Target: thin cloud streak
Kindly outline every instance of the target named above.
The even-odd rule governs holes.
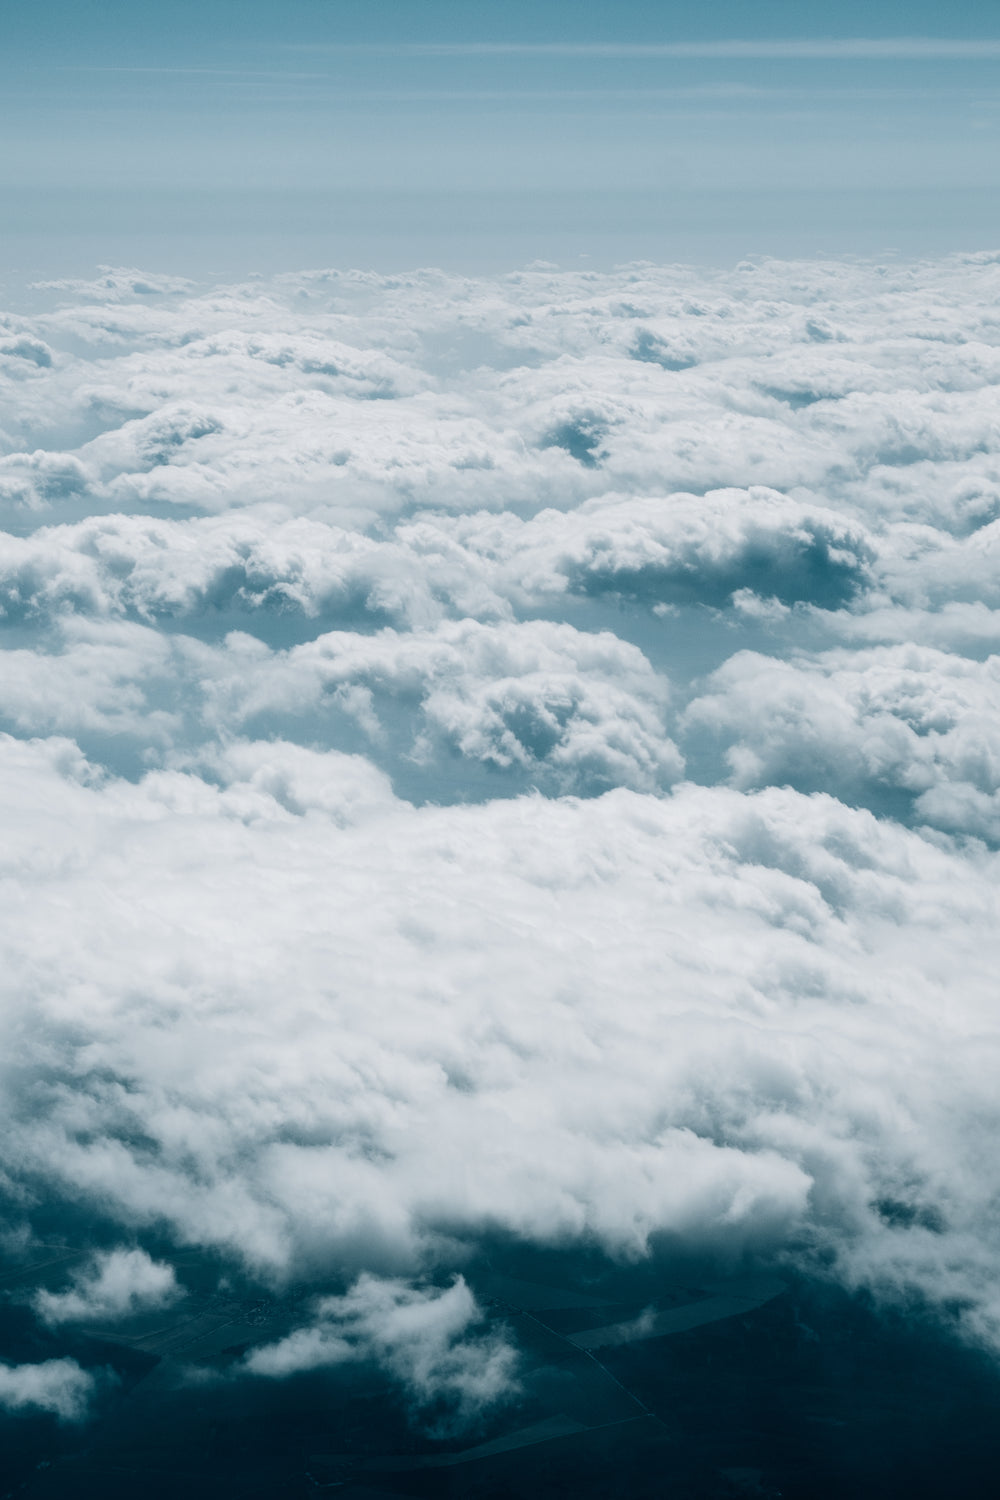
[[[879,60],[892,61],[991,60],[1000,57],[1000,38],[889,37],[885,38],[844,38],[728,39],[668,43],[468,42],[313,44],[288,44],[285,50],[387,53],[416,56],[557,56],[591,58],[763,59],[770,60]]]

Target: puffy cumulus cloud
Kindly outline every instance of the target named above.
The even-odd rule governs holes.
[[[706,691],[686,709],[686,727],[708,729],[724,742],[734,784],[745,787],[784,781],[805,789],[834,788],[843,796],[871,801],[894,791],[914,799],[913,814],[941,827],[959,829],[997,839],[1000,781],[1000,657],[980,661],[913,645],[848,652],[841,650],[788,661],[749,652],[737,653],[706,682]]]
[[[739,589],[831,608],[847,602],[868,585],[875,549],[862,524],[765,489],[655,497],[601,496],[566,514],[549,508],[528,520],[481,511],[457,518],[422,512],[379,539],[319,520],[262,513],[176,522],[118,515],[36,530],[31,536],[6,538],[0,560],[0,605],[7,620],[42,620],[68,612],[198,622],[223,613],[343,618],[353,625],[397,619],[404,624],[425,624],[445,615],[497,618],[517,609],[544,607],[560,595],[613,595],[649,603],[724,604]]]
[[[482,559],[469,555],[439,532],[423,543],[420,533],[379,539],[322,520],[266,511],[180,521],[121,515],[95,517],[75,524],[40,528],[25,537],[5,536],[0,554],[0,608],[6,621],[45,623],[68,613],[105,617],[127,616],[148,621],[185,621],[195,630],[220,618],[248,616],[265,625],[293,617],[339,619],[358,627],[397,619],[404,624],[431,624],[450,610],[463,616],[503,616],[511,607],[494,589]]]
[[[144,1251],[118,1249],[96,1255],[91,1263],[74,1273],[69,1288],[59,1293],[42,1288],[32,1298],[34,1308],[44,1322],[51,1325],[85,1321],[101,1322],[125,1318],[140,1312],[154,1310],[167,1306],[181,1294],[171,1265],[152,1260]]]
[[[110,303],[131,299],[136,296],[147,297],[181,293],[193,290],[194,284],[189,279],[157,273],[151,273],[135,268],[102,265],[97,268],[101,274],[95,279],[69,278],[34,283],[35,289],[72,294],[101,302]]]
[[[11,507],[141,510],[158,503],[214,512],[265,502],[372,518],[421,505],[460,510],[573,504],[605,492],[693,490],[752,484],[806,490],[821,503],[840,502],[853,514],[930,515],[936,524],[957,524],[976,502],[935,482],[934,466],[988,465],[998,439],[992,392],[998,369],[992,313],[998,266],[985,258],[959,257],[925,266],[749,265],[711,275],[644,265],[602,275],[538,270],[485,283],[431,272],[391,278],[332,272],[208,289],[127,271],[56,289],[65,305],[17,321],[10,344],[42,355],[4,361],[6,426],[15,457],[45,450],[57,466],[77,461],[89,488],[72,489],[54,473],[18,468],[6,491]]]
[[[998,257],[959,257],[916,265],[746,263],[724,273],[639,265],[596,274],[536,267],[501,279],[319,272],[210,288],[124,270],[44,290],[45,309],[0,321],[0,796],[2,819],[0,1174],[20,1222],[43,1204],[101,1217],[95,1243],[194,1245],[275,1281],[321,1274],[349,1293],[320,1303],[313,1322],[250,1356],[258,1373],[363,1357],[391,1369],[415,1401],[471,1410],[512,1377],[461,1281],[439,1290],[488,1236],[634,1257],[678,1249],[796,1264],[953,1311],[967,1333],[1000,1348],[995,988],[1000,814],[997,551],[1000,517]],[[171,1289],[166,1269],[120,1250],[36,1303],[49,1320],[114,1316]]]
[[[378,710],[409,706],[403,733],[416,735],[403,742],[404,753],[419,763],[439,764],[445,752],[497,771],[524,773],[559,790],[600,791],[619,784],[647,789],[677,779],[684,763],[663,728],[668,686],[639,650],[608,632],[591,634],[548,621],[493,625],[447,621],[431,632],[384,630],[372,636],[337,631],[281,654],[250,646],[249,672],[240,664],[241,640],[231,641],[227,660],[219,655],[208,712],[245,725],[266,715],[301,715],[328,700],[341,712],[354,716],[376,741],[383,732]]]
[[[642,1255],[654,1239],[714,1252],[815,1255],[849,1280],[959,1302],[987,1328],[996,1268],[996,1034],[992,1019],[996,959],[995,856],[948,848],[824,796],[685,787],[665,799],[620,790],[591,801],[534,798],[419,810],[390,796],[327,813],[334,789],[299,784],[297,813],[252,769],[281,748],[257,748],[234,765],[232,789],[183,773],[152,773],[137,784],[89,777],[68,746],[5,744],[5,869],[10,893],[3,960],[8,1088],[3,1168],[37,1194],[97,1205],[133,1229],[154,1225],[278,1276],[320,1265],[397,1275],[448,1262],[481,1234],[497,1230],[538,1243],[598,1242],[614,1255]]]
[[[29,734],[51,731],[90,732],[142,740],[144,745],[166,747],[178,733],[183,719],[176,702],[179,672],[183,664],[183,651],[167,638],[127,622],[93,625],[87,621],[70,620],[53,641],[5,650],[0,658],[0,722]]]
[[[94,1376],[69,1357],[30,1364],[11,1365],[0,1361],[0,1407],[11,1412],[31,1411],[52,1413],[61,1421],[74,1422],[83,1420],[97,1384]]]
[[[797,502],[765,488],[651,497],[603,496],[584,503],[567,514],[547,509],[525,522],[513,516],[474,515],[456,520],[422,518],[399,530],[402,538],[432,554],[439,533],[492,566],[498,584],[524,605],[566,592],[592,596],[608,594],[653,604],[721,605],[742,589],[786,602],[804,600],[822,607],[845,603],[864,586],[873,550],[863,527],[831,511]]]
[[[252,637],[234,631],[217,647],[124,621],[98,622],[72,617],[63,621],[47,648],[10,648],[0,659],[0,722],[28,735],[55,731],[96,737],[112,760],[124,744],[177,764],[176,746],[203,747],[210,757],[217,737],[241,733],[249,726],[288,724],[328,742],[352,732],[389,770],[434,773],[448,764],[501,777],[507,792],[527,784],[594,794],[620,784],[647,790],[670,783],[681,775],[684,760],[664,729],[669,686],[638,649],[609,632],[591,633],[548,621],[488,626],[473,621],[445,622],[432,631],[331,632],[290,650],[273,651]]]
[[[0,502],[19,508],[43,509],[54,502],[86,498],[90,491],[92,478],[85,464],[73,454],[55,453],[39,449],[31,453],[13,452],[0,457]]]
[[[201,762],[218,777],[219,785],[209,790],[197,777],[163,775],[158,779],[165,796],[177,790],[193,809],[202,799],[207,806],[225,808],[225,815],[247,820],[280,818],[282,808],[292,818],[314,813],[345,827],[362,817],[394,805],[390,780],[363,757],[334,752],[320,752],[286,741],[230,741],[224,746],[204,752]]]
[[[829,607],[863,599],[871,587],[935,609],[970,587],[994,589],[988,539],[979,534],[997,515],[996,331],[990,308],[998,266],[986,257],[956,257],[925,266],[749,265],[710,275],[644,265],[603,275],[536,270],[486,283],[431,272],[391,278],[328,272],[209,290],[129,271],[62,288],[66,305],[9,322],[11,347],[52,351],[7,379],[0,489],[15,531],[27,530],[26,516],[82,522],[35,533],[4,569],[10,600],[167,613],[235,608],[370,611],[426,622],[442,611],[479,617],[524,607],[529,580],[714,604],[745,588]],[[242,513],[243,525],[171,528],[146,513]],[[491,556],[486,511],[512,521],[530,522],[504,539],[505,558]],[[591,500],[591,531],[570,519]]]
[[[313,1322],[273,1344],[257,1346],[245,1359],[244,1368],[256,1376],[282,1377],[305,1370],[363,1360],[375,1360],[401,1384],[409,1398],[419,1409],[436,1409],[438,1431],[463,1426],[487,1409],[515,1394],[517,1354],[499,1331],[483,1332],[481,1311],[461,1275],[446,1289],[418,1288],[396,1278],[380,1278],[365,1274],[342,1296],[319,1299]]]
[[[41,340],[24,335],[4,338],[0,345],[0,361],[24,361],[25,365],[8,367],[16,379],[18,374],[23,376],[29,373],[29,367],[33,365],[40,368],[50,368],[53,362],[52,350]]]

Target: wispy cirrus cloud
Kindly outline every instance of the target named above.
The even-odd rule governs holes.
[[[413,56],[519,56],[640,59],[837,60],[935,61],[939,60],[990,61],[1000,57],[1000,39],[995,37],[969,38],[910,36],[883,37],[729,38],[668,42],[516,42],[458,42],[321,44],[314,48],[288,44],[288,51],[389,52]]]

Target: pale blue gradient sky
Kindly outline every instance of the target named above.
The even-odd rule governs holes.
[[[5,17],[0,75],[0,187],[6,207],[0,271],[70,272],[98,260],[136,260],[198,274],[346,260],[386,268],[430,261],[482,270],[537,257],[602,262],[633,257],[733,259],[749,253],[914,252],[983,247],[1000,239],[1000,14],[994,5],[755,3],[674,4],[424,0],[304,0],[137,5],[37,2]]]

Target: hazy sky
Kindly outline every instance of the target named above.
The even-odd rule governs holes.
[[[260,259],[263,267],[342,253],[405,264],[425,255],[457,266],[542,253],[561,258],[700,253],[727,256],[756,251],[976,248],[995,237],[1000,156],[1000,18],[992,4],[744,4],[458,2],[454,0],[308,0],[127,5],[41,2],[5,17],[0,120],[5,144],[0,170],[11,236],[0,263],[6,269],[32,258],[62,270],[144,249],[162,265],[194,272]]]

